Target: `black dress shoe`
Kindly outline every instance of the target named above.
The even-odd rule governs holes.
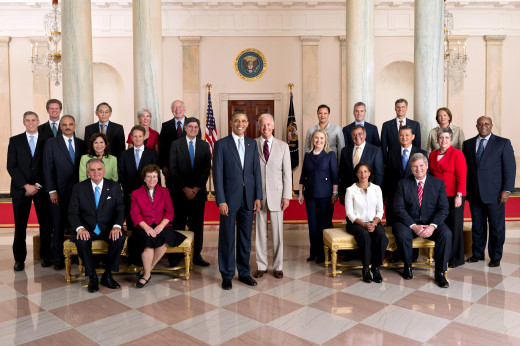
[[[57,261],[54,265],[54,269],[57,270],[63,270],[65,267],[65,265],[63,261]]]
[[[92,293],[97,291],[99,290],[98,279],[97,275],[95,275],[89,277],[88,292]]]
[[[248,275],[249,276],[243,276],[239,277],[239,281],[246,284],[247,285],[252,286],[256,286],[257,284],[257,283],[252,277]]]
[[[101,284],[111,289],[115,289],[120,288],[120,286],[113,278],[111,274],[112,273],[104,273],[101,279]]]
[[[363,266],[362,271],[362,277],[363,281],[367,283],[371,283],[372,282],[372,278],[369,267],[367,266]]]
[[[491,259],[489,262],[489,267],[499,267],[500,265],[500,260],[495,259]]]
[[[41,267],[47,267],[51,266],[51,263],[49,259],[42,259],[41,262]]]
[[[310,262],[315,260],[316,258],[316,256],[312,256],[312,255],[305,260],[308,262]]]
[[[446,278],[443,272],[439,273],[435,273],[435,280],[440,288],[447,288],[449,287],[449,283]]]
[[[474,263],[484,259],[483,257],[479,257],[477,256],[473,255],[467,259],[467,262]]]
[[[412,268],[411,264],[405,264],[403,270],[403,277],[405,280],[409,280],[413,278],[413,275]]]
[[[15,262],[14,267],[14,271],[20,271],[24,270],[25,266],[24,267],[24,262]]]
[[[150,276],[148,279],[143,278],[145,277],[143,276],[140,277],[136,283],[135,287],[138,288],[142,288],[149,282],[151,278],[151,273]],[[145,282],[141,282],[142,279]]]
[[[376,283],[381,283],[383,280],[379,270],[379,267],[372,267],[371,270],[373,278],[373,281]]]
[[[193,260],[193,263],[196,265],[205,267],[210,266],[210,263],[206,261],[200,256]]]
[[[230,279],[223,279],[222,284],[222,288],[225,290],[231,290],[232,288],[232,280]]]

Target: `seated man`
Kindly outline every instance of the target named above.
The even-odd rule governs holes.
[[[427,175],[428,163],[427,157],[420,153],[416,153],[410,159],[410,165],[413,176],[403,178],[397,184],[394,202],[394,212],[395,220],[393,224],[393,231],[398,247],[403,253],[404,268],[402,277],[407,281],[413,278],[411,263],[412,259],[412,239],[418,236],[434,241],[435,280],[440,288],[448,288],[449,284],[444,275],[451,252],[452,233],[444,222],[450,210],[443,180]]]
[[[92,158],[87,163],[87,173],[89,178],[75,185],[73,189],[69,210],[69,220],[74,232],[72,239],[75,243],[80,257],[85,268],[85,273],[90,279],[88,287],[89,293],[98,291],[98,279],[95,269],[92,251],[92,240],[104,240],[109,244],[106,267],[105,271],[101,279],[101,284],[112,289],[120,288],[119,284],[112,278],[111,271],[119,271],[119,257],[125,241],[125,236],[121,228],[124,220],[124,205],[120,185],[112,180],[104,179],[105,169],[103,161],[97,158]]]

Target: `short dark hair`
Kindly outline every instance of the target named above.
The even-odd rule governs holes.
[[[414,129],[411,126],[405,125],[399,128],[399,132],[403,130],[411,130],[412,135],[415,135]]]
[[[324,104],[322,104],[318,106],[317,111],[318,113],[320,109],[325,108],[327,109],[329,114],[330,114],[330,107]]]
[[[358,182],[359,180],[357,176],[357,173],[360,168],[364,166],[368,169],[370,173],[369,182],[372,182],[374,177],[373,178],[372,170],[371,166],[368,163],[364,162],[360,162],[355,166],[354,170],[355,178],[355,182]]]
[[[134,131],[137,130],[142,131],[144,136],[146,133],[146,129],[141,125],[137,125],[133,126],[130,132],[131,136],[132,136]]]
[[[398,99],[395,101],[395,105],[396,107],[398,103],[405,103],[407,107],[408,105],[408,101],[406,99],[402,98]]]
[[[184,126],[185,128],[189,123],[196,122],[199,127],[200,127],[200,123],[199,119],[198,119],[194,117],[188,117],[185,119]]]
[[[100,137],[104,140],[105,144],[105,148],[104,151],[103,156],[108,157],[109,155],[109,144],[108,139],[106,135],[101,133],[95,133],[90,137],[88,146],[87,153],[90,156],[96,156],[96,153],[93,147],[95,140]]]
[[[48,110],[50,106],[50,104],[57,103],[59,106],[60,110],[62,110],[62,102],[56,99],[49,99],[46,103],[46,109]]]
[[[38,121],[39,121],[39,116],[33,111],[28,111],[24,112],[23,116],[23,120],[25,120],[26,116],[33,115],[35,116]]]
[[[366,134],[366,128],[363,126],[358,124],[358,125],[353,126],[351,130],[351,134],[352,133],[356,130],[358,129],[362,129],[364,134],[365,132]]]
[[[106,106],[109,108],[110,112],[112,112],[112,108],[109,104],[105,102],[102,102],[96,106],[96,110],[95,111],[97,112],[101,106],[105,105]]]
[[[61,126],[61,121],[65,118],[71,118],[75,124],[75,120],[74,116],[70,115],[63,115],[61,119],[60,120],[60,124]]]
[[[158,165],[154,164],[148,164],[142,169],[141,174],[142,179],[144,179],[148,173],[157,173],[159,181],[159,185],[161,183],[160,179],[161,175],[160,176],[161,171]]]
[[[451,125],[452,120],[452,116],[453,118],[451,111],[446,107],[440,107],[436,112],[436,119],[437,123],[439,123],[438,116],[440,111],[445,111],[447,114],[449,118],[449,122]]]
[[[238,109],[240,110],[237,110],[233,112],[231,117],[231,121],[233,121],[237,115],[241,114],[246,115],[247,118],[246,112],[244,110]]]

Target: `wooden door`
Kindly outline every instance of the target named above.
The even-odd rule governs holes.
[[[261,114],[267,113],[274,115],[274,100],[228,100],[228,134],[232,134],[231,124],[230,126],[231,117],[233,113],[238,111],[243,112],[247,116],[249,124],[246,130],[246,136],[252,138],[256,138],[260,135],[257,123],[257,121]],[[273,133],[274,136],[274,130]]]

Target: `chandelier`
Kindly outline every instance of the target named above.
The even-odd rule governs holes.
[[[460,41],[450,43],[449,37],[454,26],[453,14],[448,11],[446,7],[446,0],[444,0],[444,81],[453,78],[455,74],[460,71],[465,74],[467,62],[469,59],[466,53],[466,42],[461,43]]]
[[[47,72],[48,77],[56,86],[60,86],[62,74],[61,51],[61,13],[58,7],[58,0],[52,0],[52,11],[46,14],[44,18],[44,25],[45,35],[48,40],[48,51],[41,55],[38,52],[38,43],[36,42],[32,47],[32,55],[30,60],[33,74],[38,78],[39,71]]]

